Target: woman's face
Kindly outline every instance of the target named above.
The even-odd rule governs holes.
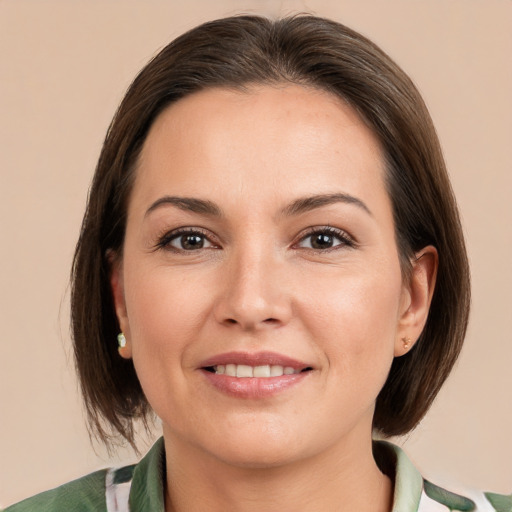
[[[391,203],[385,188],[383,156],[377,140],[351,107],[328,93],[291,85],[278,87],[256,86],[246,92],[212,89],[182,99],[165,110],[151,128],[140,157],[130,201],[122,262],[113,270],[112,281],[118,316],[128,342],[121,355],[132,358],[146,398],[163,422],[165,439],[180,450],[243,466],[278,465],[354,445],[356,439],[369,439],[375,400],[386,379],[394,355],[399,355],[405,330],[403,322],[411,297],[402,280],[395,239]]]

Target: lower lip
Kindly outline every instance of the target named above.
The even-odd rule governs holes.
[[[201,370],[210,383],[217,389],[225,394],[240,398],[252,399],[265,398],[273,396],[302,382],[311,372],[302,372],[297,374],[283,375],[278,377],[256,378],[252,377],[240,378],[228,376],[224,374],[216,374],[205,370]]]

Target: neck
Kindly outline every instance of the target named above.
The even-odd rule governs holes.
[[[373,457],[371,436],[362,444],[335,447],[314,456],[291,462],[283,465],[260,468],[240,467],[207,455],[190,446],[185,448],[167,435],[165,439],[167,468],[166,512],[191,512],[207,510],[214,512],[229,510],[244,512],[293,510],[297,512],[316,510],[325,510],[369,512],[389,512],[392,507],[392,484],[389,478],[380,472]]]

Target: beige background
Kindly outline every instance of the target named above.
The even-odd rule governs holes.
[[[89,443],[73,370],[68,331],[68,273],[89,184],[104,134],[117,104],[133,76],[155,51],[181,32],[205,20],[244,11],[273,15],[305,11],[331,17],[361,31],[377,42],[409,72],[424,95],[438,129],[462,213],[473,273],[474,305],[467,343],[459,364],[427,418],[413,434],[400,442],[429,479],[512,493],[512,342],[509,330],[512,314],[512,148],[512,0],[413,0],[199,1],[89,1],[0,0],[0,389],[0,505],[4,505],[104,466],[134,459],[128,450],[112,461],[100,449],[96,455]]]

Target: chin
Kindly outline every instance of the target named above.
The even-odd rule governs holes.
[[[257,426],[245,424],[245,428],[230,429],[228,433],[212,437],[208,444],[210,453],[227,464],[234,466],[254,469],[278,467],[285,465],[305,456],[308,451],[305,446],[300,433],[273,423],[265,423]]]

